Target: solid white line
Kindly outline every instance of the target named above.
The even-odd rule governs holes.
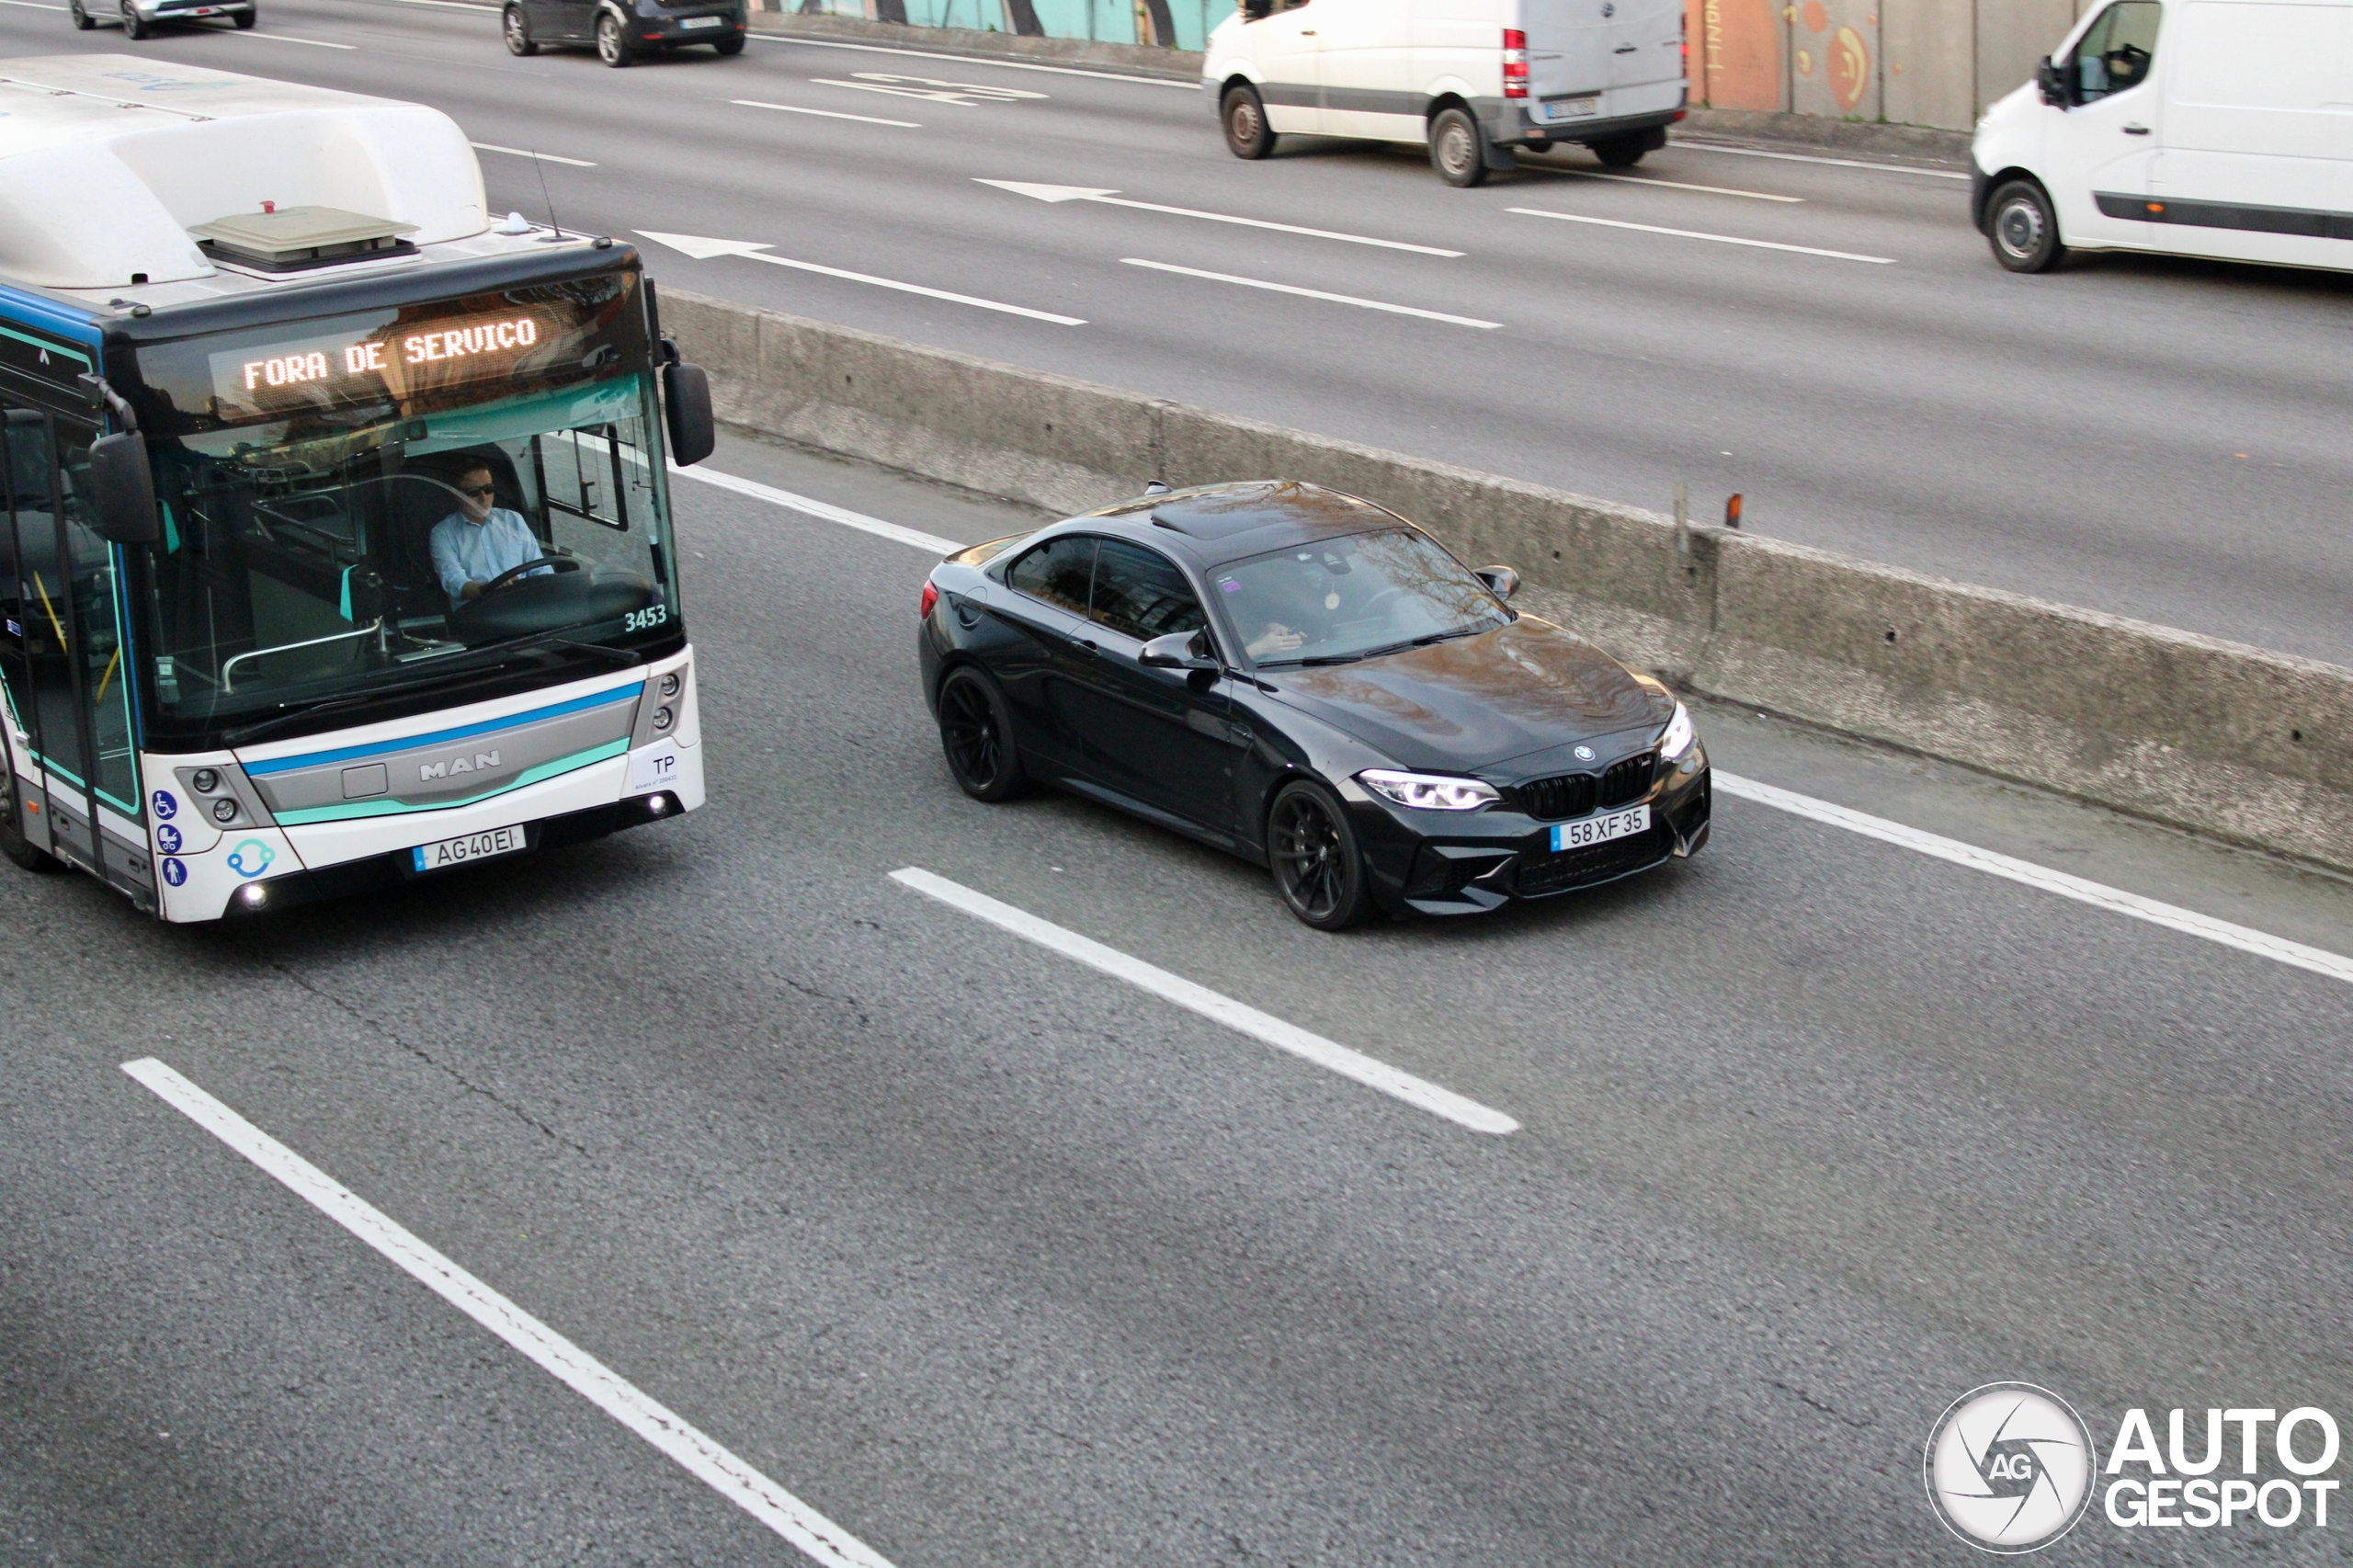
[[[1501,323],[1467,317],[1258,279],[1131,257],[1121,258],[1123,264],[1196,278],[1319,300],[1481,329],[1497,329]]]
[[[474,149],[534,159],[547,163],[587,168],[599,166],[593,162],[538,153],[529,150],[475,142],[469,144]]]
[[[673,462],[668,469],[673,475],[687,477],[766,503],[900,542],[942,556],[965,548],[958,542],[861,514],[743,478],[694,467],[682,468]]]
[[[1533,209],[1515,207],[1506,210],[1518,214],[1679,237],[1873,264],[1894,265],[1896,259],[1847,252],[1691,231]]]
[[[919,868],[904,868],[890,874],[899,883],[1243,1033],[1477,1132],[1508,1135],[1521,1125],[1506,1115],[1086,937]]]
[[[296,37],[240,29],[238,36],[251,39],[290,42],[345,51],[356,50],[358,46]]]
[[[759,252],[745,251],[738,254],[748,259],[879,287],[1060,324],[1074,326],[1087,324],[1082,319],[829,267]]]
[[[1592,179],[1738,197],[1790,204],[1803,204],[1807,199],[1728,187],[1722,187],[1643,176],[1633,176],[1578,168],[1555,169],[1546,165],[1529,165],[1546,172]]]
[[[1086,69],[880,45],[811,39],[787,35],[756,33],[748,35],[757,41],[797,46],[843,49],[947,61],[971,64],[1069,75],[1196,91],[1201,90],[1199,82],[1142,76]],[[430,0],[430,3],[449,3],[449,0]],[[410,0],[410,3],[428,3],[428,0]]]
[[[1713,775],[1714,787],[1733,797],[1747,800],[2100,908],[2352,983],[2353,959],[2342,956],[1835,804],[1717,770]]]
[[[1677,139],[1670,143],[1672,148],[1703,151],[1728,154],[1937,177],[1966,181],[1972,176],[1963,173],[1813,155],[1808,155],[1713,144]]]
[[[887,1560],[399,1225],[167,1065],[150,1057],[121,1064],[125,1072],[225,1144],[649,1443],[814,1561],[847,1568],[891,1568]]]
[[[738,107],[750,107],[792,113],[904,128],[921,129],[921,123],[755,100],[728,100]]]

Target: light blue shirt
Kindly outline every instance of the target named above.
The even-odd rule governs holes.
[[[430,551],[436,573],[453,607],[459,604],[466,582],[488,583],[512,568],[544,558],[540,543],[520,514],[509,509],[494,507],[485,522],[475,526],[460,513],[452,513],[436,525],[430,536]]]

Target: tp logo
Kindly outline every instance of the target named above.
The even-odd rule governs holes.
[[[227,858],[227,865],[242,878],[251,879],[263,875],[274,859],[274,849],[257,839],[248,839],[239,844]]]
[[[2080,1519],[2090,1502],[2097,1456],[2087,1429],[2076,1413],[2055,1394],[2031,1384],[2001,1381],[1972,1390],[1949,1406],[1934,1427],[1925,1450],[1924,1470],[1930,1502],[1943,1523],[1965,1542],[1997,1555],[2035,1551],[2064,1536]]]

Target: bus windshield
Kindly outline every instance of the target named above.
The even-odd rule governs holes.
[[[536,650],[669,642],[679,633],[642,307],[633,274],[614,275],[148,346],[138,351],[162,537],[144,551],[145,648],[154,714],[166,728],[206,731],[332,700],[339,710],[380,688],[413,689],[444,673],[469,676]]]

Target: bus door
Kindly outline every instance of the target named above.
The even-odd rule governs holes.
[[[153,884],[136,769],[114,550],[96,532],[86,457],[96,426],[67,415],[17,405],[5,407],[9,492],[7,636],[0,643],[0,666],[40,778],[36,788],[22,789],[26,835],[37,846],[83,866],[135,895],[152,899]]]

